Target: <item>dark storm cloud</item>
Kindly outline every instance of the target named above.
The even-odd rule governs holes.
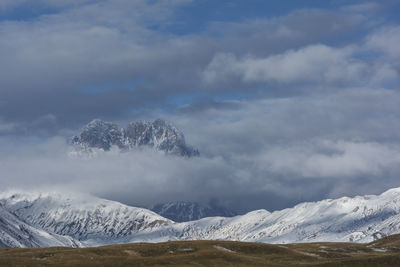
[[[55,14],[42,16],[32,21],[5,21],[0,24],[0,32],[2,36],[0,43],[0,51],[3,67],[1,73],[2,112],[5,120],[30,120],[32,116],[42,116],[46,114],[65,114],[61,119],[67,121],[78,115],[65,112],[67,102],[71,111],[81,108],[81,99],[86,100],[88,109],[95,113],[104,114],[102,107],[93,103],[104,94],[101,89],[98,95],[94,94],[90,97],[82,92],[87,88],[101,87],[105,84],[110,84],[111,90],[116,94],[107,94],[112,98],[117,98],[122,90],[113,90],[113,84],[126,83],[129,90],[135,90],[134,94],[120,96],[122,103],[128,97],[132,102],[129,108],[114,102],[109,103],[116,112],[108,115],[118,114],[122,111],[142,105],[148,104],[146,100],[151,94],[156,103],[154,83],[136,85],[138,79],[147,80],[168,79],[168,71],[162,72],[170,64],[174,64],[176,68],[183,67],[189,60],[179,59],[187,48],[184,42],[169,43],[169,39],[146,29],[149,24],[163,22],[175,5],[186,3],[189,1],[159,1],[151,4],[147,1],[102,1],[102,3],[97,3]],[[166,94],[160,91],[160,97]],[[18,112],[11,112],[14,108]]]
[[[364,23],[367,19],[363,13],[316,9],[296,10],[285,16],[268,19],[255,19],[240,22],[210,23],[206,31],[193,35],[176,35],[156,31],[153,26],[177,22],[173,18],[174,11],[184,5],[190,5],[193,1],[116,1],[62,1],[56,5],[51,1],[40,1],[37,5],[56,7],[58,11],[53,14],[43,15],[27,21],[0,21],[0,55],[4,64],[0,76],[1,99],[0,108],[4,121],[16,123],[23,123],[51,114],[66,127],[74,127],[87,121],[90,116],[118,119],[123,114],[128,115],[132,109],[136,110],[167,106],[171,97],[201,93],[213,97],[221,92],[228,94],[245,90],[250,92],[261,88],[257,80],[255,84],[243,84],[241,78],[230,76],[229,83],[204,83],[204,72],[210,73],[210,68],[224,55],[231,55],[239,61],[248,55],[258,58],[267,58],[276,54],[284,54],[289,49],[301,49],[305,46],[321,42],[343,42],[347,36],[365,28]],[[17,8],[27,1],[13,2],[3,2],[4,8]],[[284,89],[275,83],[277,93],[293,94],[293,88]],[[90,95],[84,93],[87,88],[100,88]],[[341,50],[334,47],[326,46],[332,51]],[[109,103],[105,103],[104,97],[112,99]],[[248,64],[257,64],[256,60]],[[104,89],[104,84],[108,84],[108,88]]]

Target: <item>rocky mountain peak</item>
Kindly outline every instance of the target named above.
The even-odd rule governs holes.
[[[112,146],[116,146],[123,150],[128,150],[142,146],[149,146],[166,153],[186,157],[199,156],[198,150],[186,145],[185,138],[182,132],[177,129],[174,125],[161,119],[157,119],[153,122],[144,121],[130,122],[126,128],[121,128],[116,124],[110,122],[106,122],[96,118],[86,125],[78,136],[73,137],[72,142],[78,150],[89,150],[93,148],[109,151]]]
[[[75,136],[73,139],[73,143],[82,145],[86,147],[93,148],[97,148],[102,149],[106,151],[110,150],[112,145],[116,145],[120,148],[123,148],[124,144],[123,143],[123,130],[115,124],[108,122],[103,121],[99,119],[94,119],[83,128],[79,136]]]

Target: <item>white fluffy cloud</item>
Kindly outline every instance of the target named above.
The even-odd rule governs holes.
[[[249,155],[241,154],[231,155],[228,159],[221,156],[208,157],[204,156],[189,160],[176,157],[167,157],[163,154],[144,149],[127,153],[120,153],[116,151],[107,152],[90,159],[70,158],[67,155],[68,148],[63,139],[55,138],[39,145],[25,144],[19,147],[20,151],[4,148],[0,165],[2,189],[55,190],[78,191],[87,192],[132,204],[150,206],[158,202],[186,200],[204,202],[214,198],[234,207],[240,206],[244,211],[260,207],[260,203],[253,203],[248,197],[252,195],[259,195],[262,207],[270,209],[282,208],[282,202],[299,198],[311,200],[320,198],[327,191],[319,192],[318,188],[329,183],[328,193],[335,189],[335,184],[342,180],[354,191],[342,191],[336,196],[346,194],[354,195],[360,193],[360,188],[354,188],[355,178],[363,176],[376,179],[387,173],[387,169],[399,173],[400,149],[375,143],[321,140],[299,144],[280,145],[276,144]],[[376,194],[385,187],[378,181],[369,181],[365,179],[363,185],[374,186]],[[394,178],[385,178],[386,182]]]

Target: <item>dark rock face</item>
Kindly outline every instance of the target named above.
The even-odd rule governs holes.
[[[92,148],[97,148],[108,152],[112,146],[116,146],[123,150],[128,150],[135,147],[146,146],[154,147],[156,150],[163,151],[167,153],[186,157],[199,156],[199,151],[187,145],[186,144],[184,136],[175,126],[160,119],[158,119],[153,122],[140,121],[136,122],[132,122],[124,129],[115,124],[97,119],[95,119],[85,126],[79,136],[73,137],[72,142],[78,149],[85,150]]]
[[[229,217],[235,216],[238,214],[234,212],[218,205],[213,204],[205,205],[201,205],[195,202],[171,202],[169,203],[157,204],[152,207],[151,210],[164,217],[172,220],[176,222],[183,222],[196,220],[207,217],[212,217],[216,216]]]
[[[121,129],[115,124],[107,122],[97,119],[95,119],[85,126],[82,131],[80,135],[73,138],[73,142],[76,144],[81,144],[91,148],[98,148],[102,149],[106,151],[110,150],[112,145],[116,145],[120,148],[124,148],[124,139],[123,130]]]

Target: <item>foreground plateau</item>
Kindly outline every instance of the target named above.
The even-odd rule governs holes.
[[[139,243],[90,248],[72,248],[58,247],[29,249],[17,248],[6,248],[0,249],[0,266],[154,266],[250,266],[400,266],[400,235],[393,235],[367,244],[349,243],[312,243],[277,245],[258,243],[251,243],[227,241],[177,241],[161,243]]]

